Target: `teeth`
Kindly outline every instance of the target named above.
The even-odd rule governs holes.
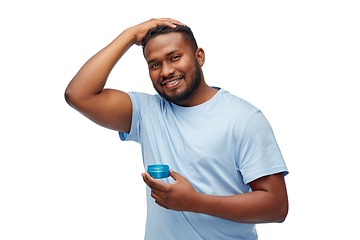
[[[166,83],[166,85],[168,85],[173,84],[179,80],[177,78],[176,80]]]

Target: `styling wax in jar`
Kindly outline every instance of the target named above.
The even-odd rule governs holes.
[[[155,165],[149,165],[147,169],[147,171],[150,175],[152,177],[155,179],[157,179],[166,178],[170,176],[170,169],[168,165],[162,164],[157,164]]]

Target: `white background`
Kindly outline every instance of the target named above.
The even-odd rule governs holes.
[[[272,126],[290,172],[286,179],[291,209],[285,223],[258,225],[259,239],[353,239],[358,235],[359,195],[358,191],[359,139],[360,22],[358,1],[321,1],[317,0],[289,1],[115,1],[1,1],[0,6],[0,71],[1,85],[0,102],[1,106],[0,195],[0,240],[21,239],[143,239],[146,213],[145,198],[145,186],[140,175],[143,171],[140,146],[131,142],[120,142],[117,133],[98,126],[69,107],[64,100],[63,93],[69,81],[89,58],[108,44],[125,29],[153,17],[169,17],[177,19],[191,27],[200,46],[206,51],[206,62],[203,68],[206,81],[213,86],[219,86],[248,101],[262,110]],[[140,47],[132,47],[116,66],[109,78],[107,86],[127,91],[133,90],[154,93]]]

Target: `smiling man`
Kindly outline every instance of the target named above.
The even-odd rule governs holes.
[[[147,173],[141,174],[147,186],[147,217],[145,239],[159,240],[166,239],[223,239],[257,239],[255,223],[283,222],[286,217],[288,209],[288,201],[284,177],[288,172],[269,123],[260,111],[252,105],[220,88],[211,87],[207,85],[201,68],[206,60],[204,50],[198,47],[190,28],[173,19],[153,19],[127,29],[109,45],[90,59],[80,70],[66,89],[65,96],[68,103],[94,122],[119,132],[121,140],[135,141],[141,144],[145,168],[152,164],[168,164],[172,169],[170,173],[171,178],[161,181],[155,180]],[[133,44],[143,45],[143,53],[148,65],[150,78],[158,95],[133,92],[126,93],[118,90],[104,89],[107,78],[115,64]]]

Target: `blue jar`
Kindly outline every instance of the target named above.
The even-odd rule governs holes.
[[[156,179],[166,178],[170,176],[170,169],[168,165],[161,164],[158,164],[154,165],[149,165],[147,169],[147,171],[150,175],[152,177]]]

